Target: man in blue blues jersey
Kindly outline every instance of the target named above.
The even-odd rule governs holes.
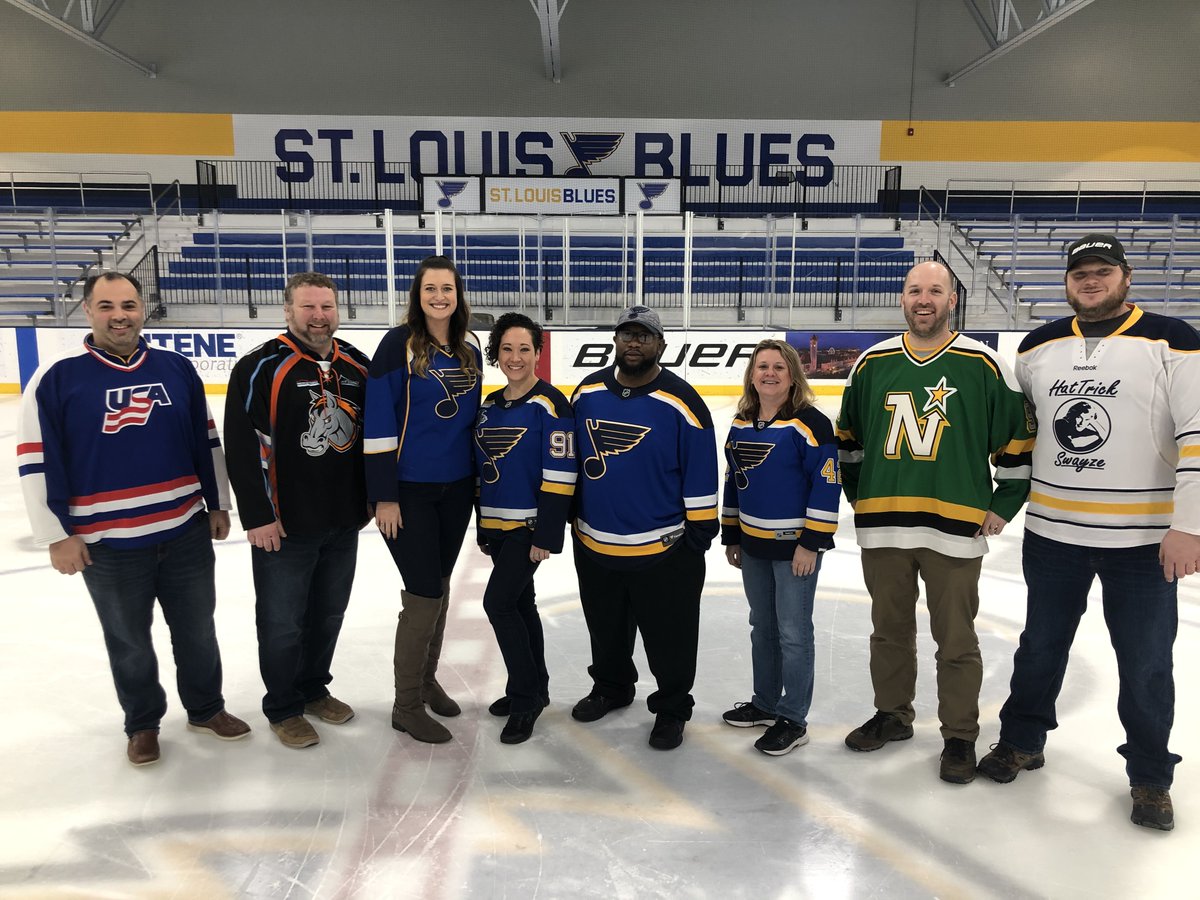
[[[621,312],[615,334],[616,365],[588,375],[574,391],[576,450],[580,471],[576,491],[579,502],[573,528],[575,560],[582,604],[591,639],[593,689],[572,710],[574,719],[588,723],[632,702],[638,675],[632,659],[636,632],[640,631],[646,656],[659,688],[646,699],[648,708],[657,718],[648,743],[656,749],[669,750],[679,746],[694,703],[691,691],[695,678],[700,598],[705,576],[704,554],[718,532],[717,504],[718,482],[716,443],[710,412],[693,387],[658,364],[666,345],[661,320],[655,311],[639,304]]]
[[[22,487],[36,543],[48,547],[52,566],[63,575],[81,573],[100,619],[118,698],[124,712],[128,761],[138,767],[159,760],[158,730],[167,705],[151,640],[151,625],[156,598],[170,631],[180,698],[188,714],[188,729],[231,741],[248,735],[250,727],[224,710],[221,663],[213,618],[215,600],[213,539],[223,540],[230,530],[228,485],[223,455],[201,381],[189,361],[175,352],[151,346],[140,336],[146,313],[139,283],[130,276],[110,272],[87,279],[83,306],[92,331],[76,348],[40,367],[24,390],[18,426],[18,457]]]

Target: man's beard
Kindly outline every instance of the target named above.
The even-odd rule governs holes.
[[[941,333],[946,328],[950,315],[951,310],[947,308],[942,315],[936,315],[925,325],[913,312],[903,311],[910,333],[916,337],[924,339]]]
[[[1101,321],[1118,316],[1123,310],[1129,290],[1129,285],[1123,282],[1114,290],[1111,296],[1099,305],[1092,307],[1083,307],[1075,296],[1068,291],[1067,296],[1068,303],[1081,321],[1090,322]]]
[[[657,355],[643,355],[641,361],[635,364],[628,363],[625,359],[624,353],[617,356],[616,364],[620,372],[627,377],[636,378],[643,376],[653,370],[658,361]]]

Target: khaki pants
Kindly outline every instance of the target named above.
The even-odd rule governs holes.
[[[862,548],[861,557],[865,583],[871,597],[873,632],[870,639],[870,669],[877,710],[893,714],[907,725],[913,722],[917,667],[916,644],[916,603],[918,596],[918,574],[925,585],[931,632],[938,647],[935,657],[942,738],[957,738],[974,742],[978,735],[978,700],[982,679],[982,663],[974,623],[979,604],[978,587],[982,558],[958,559],[928,549]]]

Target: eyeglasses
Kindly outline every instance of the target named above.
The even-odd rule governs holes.
[[[645,345],[653,342],[658,336],[650,331],[627,329],[616,330],[616,338],[622,342],[628,344],[637,343]]]

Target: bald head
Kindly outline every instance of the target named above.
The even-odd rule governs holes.
[[[933,349],[946,342],[951,334],[948,323],[950,313],[957,304],[957,296],[953,289],[953,277],[945,265],[936,261],[926,261],[913,266],[906,276],[901,297],[901,305],[909,331],[908,337],[910,345],[923,349]]]

